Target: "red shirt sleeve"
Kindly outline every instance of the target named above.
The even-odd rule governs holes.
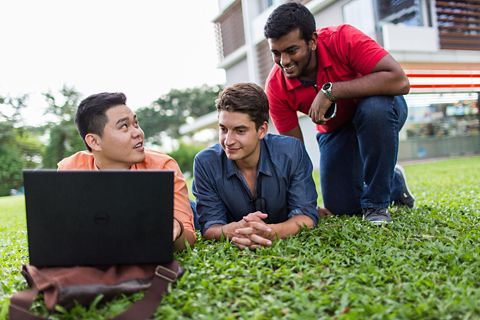
[[[297,113],[296,110],[291,107],[288,102],[286,95],[287,90],[278,83],[282,80],[275,76],[279,74],[277,73],[268,78],[266,84],[266,93],[269,103],[270,116],[272,120],[275,127],[279,133],[284,133],[290,131],[299,125]]]

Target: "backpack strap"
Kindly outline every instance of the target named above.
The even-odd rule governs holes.
[[[154,313],[168,289],[169,284],[174,282],[183,275],[184,271],[177,261],[170,262],[172,263],[157,266],[150,286],[145,292],[143,298],[131,305],[132,306],[119,315],[113,318],[113,320],[142,319],[147,319]],[[9,309],[9,319],[14,320],[45,320],[46,318],[34,315],[29,311],[33,302],[39,293],[38,289],[33,285],[31,289],[26,290],[16,293],[11,297]]]
[[[163,296],[167,293],[169,284],[174,282],[183,275],[184,271],[177,261],[173,261],[172,263],[165,265],[159,265],[156,267],[154,276],[150,287],[145,291],[143,299],[136,302],[129,308],[119,315],[113,318],[113,320],[147,319],[153,314],[162,300]]]
[[[33,288],[26,290],[22,291],[15,294],[11,297],[9,309],[9,319],[16,320],[41,320],[45,318],[37,316],[29,312],[29,310],[33,302],[37,296],[38,292],[37,288]]]

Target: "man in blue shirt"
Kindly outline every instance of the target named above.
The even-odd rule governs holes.
[[[269,110],[268,100],[262,88],[253,83],[239,83],[226,88],[220,93],[216,103],[219,125],[219,143],[201,152],[195,157],[193,191],[197,201],[197,212],[202,234],[207,239],[219,239],[223,236],[229,239],[240,248],[257,248],[261,246],[270,246],[273,240],[296,234],[304,227],[311,228],[317,223],[317,194],[312,175],[312,163],[303,145],[298,139],[277,135],[267,134]]]

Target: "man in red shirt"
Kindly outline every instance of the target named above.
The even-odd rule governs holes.
[[[272,120],[279,133],[296,137],[303,141],[303,135],[298,121],[297,110],[306,114],[317,124],[317,138],[321,155],[320,166],[322,193],[325,207],[335,214],[363,214],[363,218],[375,224],[392,222],[387,208],[392,203],[413,207],[414,199],[407,187],[404,172],[396,164],[398,149],[398,134],[407,117],[407,106],[402,95],[409,93],[409,82],[400,65],[372,39],[348,24],[315,30],[315,19],[306,7],[297,3],[287,3],[276,8],[268,18],[264,30],[275,64],[266,81],[266,91],[269,101]]]

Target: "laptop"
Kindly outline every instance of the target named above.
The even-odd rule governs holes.
[[[155,264],[171,262],[173,258],[173,171],[73,171],[39,170],[23,170],[25,192],[28,244],[30,264],[40,267],[87,265],[96,266],[118,264]]]

